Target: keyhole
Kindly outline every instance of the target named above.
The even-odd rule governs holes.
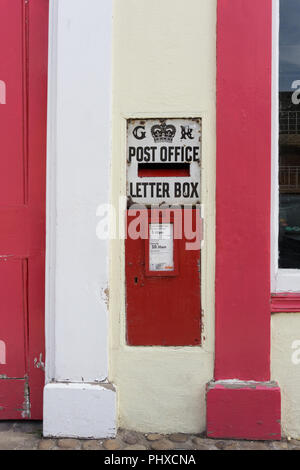
[[[134,282],[137,286],[138,282],[138,277],[135,277],[134,280]]]

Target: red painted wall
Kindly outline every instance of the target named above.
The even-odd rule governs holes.
[[[272,41],[272,0],[218,0],[217,47],[217,187],[216,206],[217,216],[216,239],[216,326],[215,379],[207,387],[207,436],[215,438],[230,438],[266,440],[281,440],[281,394],[278,384],[270,381],[270,223],[271,191],[271,73]]]
[[[271,72],[272,0],[218,0],[217,77],[217,186],[216,205],[217,209],[216,250],[216,340],[215,379],[232,379],[264,381],[270,379],[270,210],[271,178]]]
[[[208,436],[216,439],[220,438],[258,440],[281,440],[281,429],[280,388],[263,384],[241,388],[237,385],[226,388],[221,385],[216,385],[207,395],[207,422]]]

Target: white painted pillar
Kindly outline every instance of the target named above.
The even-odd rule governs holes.
[[[112,0],[87,0],[50,0],[49,67],[47,187],[47,244],[46,277],[46,384],[44,395],[44,436],[88,437],[106,437],[115,435],[115,390],[108,382],[108,315],[105,294],[108,284],[108,244],[96,238],[96,211],[99,204],[108,202],[109,197],[111,78],[112,5]]]

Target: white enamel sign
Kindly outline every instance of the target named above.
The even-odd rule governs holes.
[[[154,204],[197,204],[201,202],[201,189],[200,184],[201,178],[201,119],[194,119],[162,119],[128,120],[127,159],[127,195],[130,202],[147,205]]]

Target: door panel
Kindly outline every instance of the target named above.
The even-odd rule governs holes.
[[[48,30],[48,0],[0,0],[0,81],[5,82],[6,94],[5,104],[0,104],[0,304],[0,419],[42,419],[42,399],[44,380],[44,280],[45,258],[45,190],[46,168],[46,141]]]
[[[174,268],[173,272],[151,272],[149,268],[150,237],[135,240],[128,235],[125,242],[126,292],[127,342],[130,346],[199,346],[201,342],[201,286],[200,277],[201,255],[200,248],[196,250],[187,250],[186,245],[189,241],[186,237],[187,227],[184,226],[184,217],[182,217],[181,225],[182,237],[173,240],[174,253],[173,251]],[[183,210],[190,215],[194,231],[197,225],[195,220],[200,217],[198,210],[188,209]],[[151,211],[140,210],[147,222],[148,226],[152,223]],[[137,216],[132,214],[128,210],[127,227],[130,228],[130,224]],[[171,221],[172,211],[160,209],[160,212],[164,212],[166,219],[168,213]],[[159,220],[156,215],[155,224]]]
[[[1,291],[0,308],[0,317],[4,320],[4,324],[1,329],[1,341],[3,341],[5,349],[5,359],[4,364],[0,364],[0,376],[10,378],[24,378],[26,371],[26,363],[25,354],[26,350],[25,343],[25,336],[26,314],[25,310],[26,294],[25,280],[24,278],[26,271],[26,261],[6,258],[0,258],[0,287]]]
[[[25,63],[24,58],[24,45],[25,19],[23,2],[19,0],[0,0],[0,7],[0,78],[6,85],[6,104],[0,106],[0,139],[1,147],[0,170],[0,199],[1,205],[15,205],[24,203],[24,165],[26,156],[24,150],[25,146],[24,131],[24,125],[25,109],[24,105],[25,95],[23,92]]]
[[[28,419],[29,415],[28,408],[28,385],[26,380],[6,380],[1,383],[0,392],[0,420],[14,419],[15,420],[24,419]]]

